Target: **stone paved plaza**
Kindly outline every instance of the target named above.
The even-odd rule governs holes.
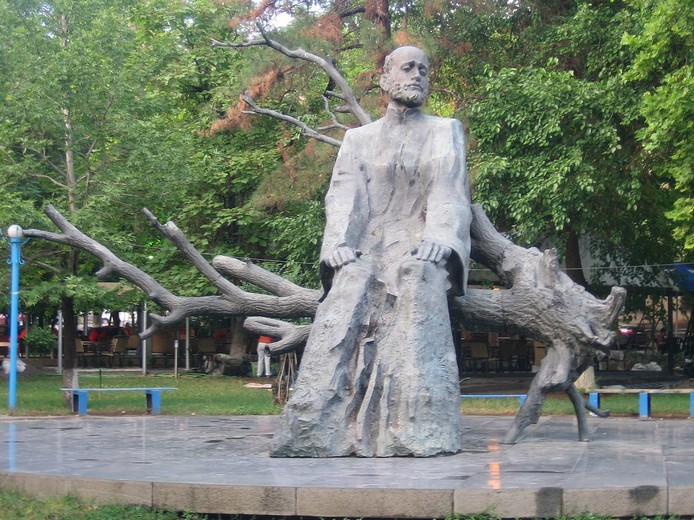
[[[590,418],[592,442],[577,442],[575,417],[544,417],[515,445],[498,444],[513,417],[464,416],[465,448],[460,454],[425,459],[399,458],[271,459],[267,453],[276,422],[276,417],[254,416],[232,417],[184,417],[174,416],[86,417],[1,419],[0,474],[2,485],[42,496],[71,493],[101,502],[121,502],[147,505],[170,510],[258,515],[342,517],[442,518],[449,515],[487,512],[506,517],[546,517],[587,512],[618,516],[669,514],[686,515],[694,514],[694,425],[691,420],[641,420],[633,418]]]

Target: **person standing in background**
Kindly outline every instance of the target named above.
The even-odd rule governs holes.
[[[257,377],[271,377],[271,359],[269,345],[272,341],[272,338],[268,336],[260,336],[257,345]]]

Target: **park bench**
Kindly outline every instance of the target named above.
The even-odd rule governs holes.
[[[689,413],[690,417],[694,417],[694,389],[690,388],[649,389],[617,388],[607,388],[589,391],[589,403],[597,408],[600,408],[600,399],[601,395],[638,394],[639,398],[639,418],[646,419],[650,417],[651,407],[651,396],[654,394],[690,394],[690,409]]]
[[[148,414],[159,415],[161,407],[161,391],[175,390],[175,387],[158,387],[154,388],[140,387],[129,388],[61,388],[61,390],[72,394],[72,410],[82,416],[87,415],[88,405],[88,396],[90,392],[144,392],[146,399],[146,410]]]
[[[522,406],[527,398],[527,394],[461,394],[460,397],[463,398],[478,398],[476,399],[485,398],[518,398],[520,406]]]

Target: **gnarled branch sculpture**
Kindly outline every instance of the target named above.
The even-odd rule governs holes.
[[[245,316],[258,314],[270,317],[290,319],[313,315],[318,304],[317,297],[311,298],[306,295],[315,295],[317,291],[304,290],[280,296],[249,293],[242,290],[227,280],[202,257],[172,222],[161,225],[148,210],[143,210],[154,226],[167,238],[172,241],[194,266],[204,274],[219,291],[221,295],[197,297],[181,297],[173,294],[152,277],[135,266],[122,260],[107,248],[83,233],[71,224],[52,206],[47,206],[45,213],[62,233],[56,233],[32,229],[25,232],[27,236],[44,239],[74,247],[88,252],[101,260],[103,267],[97,273],[97,277],[104,277],[114,274],[130,282],[144,292],[149,298],[168,311],[167,315],[152,315],[152,322],[149,328],[143,332],[142,337],[149,337],[158,329],[176,324],[190,316],[209,314],[236,316]]]
[[[493,270],[509,288],[502,290],[469,289],[467,294],[452,300],[452,311],[469,330],[511,331],[532,337],[550,346],[549,351],[532,383],[528,397],[506,438],[506,442],[515,442],[528,425],[538,420],[546,393],[556,391],[568,391],[576,410],[580,440],[588,439],[583,400],[573,384],[578,376],[591,362],[596,349],[607,347],[613,338],[612,326],[623,305],[626,290],[614,287],[608,299],[599,300],[574,283],[558,268],[555,252],[523,248],[515,245],[497,232],[479,205],[472,205],[472,258]],[[141,289],[150,298],[170,313],[165,316],[154,316],[150,327],[142,335],[151,336],[157,329],[175,324],[188,316],[207,314],[247,316],[245,326],[253,332],[267,334],[279,339],[272,344],[273,354],[293,351],[307,340],[310,325],[293,325],[279,319],[311,318],[315,313],[321,292],[300,287],[254,264],[223,256],[216,257],[210,266],[172,222],[162,225],[148,212],[152,224],[169,239],[213,282],[221,294],[201,297],[181,297],[173,294],[142,270],[122,260],[107,248],[74,227],[53,206],[48,206],[45,213],[62,233],[33,229],[25,230],[25,236],[44,239],[82,249],[99,258],[104,265],[97,276],[118,275]],[[272,295],[245,292],[221,276],[231,276],[258,286]]]

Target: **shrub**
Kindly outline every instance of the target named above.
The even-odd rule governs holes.
[[[28,329],[25,340],[29,348],[30,353],[42,355],[50,355],[57,344],[57,338],[50,328],[33,327]]]

